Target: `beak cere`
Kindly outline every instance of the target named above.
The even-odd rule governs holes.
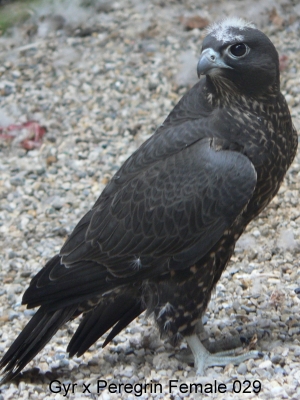
[[[204,75],[208,74],[211,70],[215,69],[226,68],[232,68],[226,64],[225,63],[222,59],[221,55],[217,52],[211,48],[206,48],[208,49],[203,50],[197,65],[197,70],[198,78],[200,78],[200,75]]]

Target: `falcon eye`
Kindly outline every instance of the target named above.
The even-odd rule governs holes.
[[[247,52],[247,46],[243,43],[240,43],[230,46],[229,50],[231,54],[235,57],[240,57],[244,56]]]

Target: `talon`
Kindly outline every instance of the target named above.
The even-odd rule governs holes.
[[[187,342],[192,351],[194,358],[194,363],[197,370],[197,374],[204,375],[205,370],[210,367],[217,366],[225,366],[231,363],[231,364],[238,365],[243,362],[251,358],[255,359],[263,357],[263,355],[260,351],[253,350],[243,354],[237,355],[236,354],[237,349],[233,349],[216,353],[210,353],[203,345],[196,334],[187,337]]]

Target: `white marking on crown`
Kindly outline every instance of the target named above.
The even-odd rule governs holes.
[[[230,28],[237,28],[242,31],[248,28],[256,28],[254,24],[245,20],[241,18],[234,17],[230,17],[217,22],[212,24],[207,28],[206,32],[214,37],[219,41],[225,42],[240,41],[244,41],[244,36],[241,34],[237,35],[231,32]]]

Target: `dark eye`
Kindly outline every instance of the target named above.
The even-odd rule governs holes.
[[[243,43],[237,43],[239,44],[232,45],[229,49],[229,50],[232,55],[236,57],[240,57],[245,55],[247,51],[247,48],[245,44]]]

